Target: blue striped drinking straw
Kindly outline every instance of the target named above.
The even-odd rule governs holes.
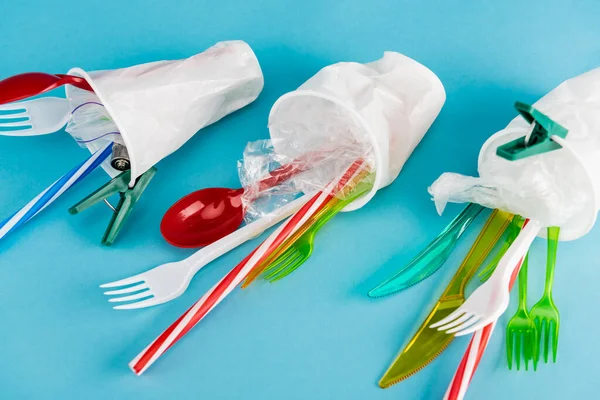
[[[11,232],[31,219],[53,202],[71,187],[83,179],[94,170],[111,155],[113,142],[111,142],[100,149],[93,154],[85,161],[60,178],[32,200],[26,205],[11,216],[0,223],[0,240]]]

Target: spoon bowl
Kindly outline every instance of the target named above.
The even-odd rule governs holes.
[[[192,248],[206,246],[236,230],[243,221],[244,214],[242,202],[243,189],[209,188],[196,191],[187,195],[178,201],[165,213],[160,226],[161,232],[167,242],[177,247]]]
[[[0,104],[10,103],[41,94],[66,84],[72,85],[84,90],[93,91],[88,82],[83,78],[71,75],[55,74],[57,75],[40,72],[30,72],[12,76],[0,81]]]

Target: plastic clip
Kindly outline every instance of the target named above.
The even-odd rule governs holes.
[[[115,194],[120,193],[120,200],[116,208],[102,239],[102,244],[108,246],[113,243],[123,226],[125,221],[128,217],[141,196],[155,174],[157,169],[153,167],[138,178],[133,188],[128,187],[131,177],[131,171],[129,170],[122,173],[79,202],[69,209],[69,213],[74,215],[102,201]]]
[[[498,147],[496,153],[497,155],[510,161],[518,160],[556,150],[563,147],[552,139],[553,136],[564,138],[568,135],[568,130],[528,104],[516,102],[515,107],[524,119],[531,124],[531,130],[529,134],[514,140]]]

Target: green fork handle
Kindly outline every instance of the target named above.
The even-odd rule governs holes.
[[[559,227],[548,227],[547,231],[548,247],[548,252],[547,256],[548,258],[546,272],[545,289],[544,294],[551,296],[552,292],[557,252],[560,229]]]
[[[527,296],[528,274],[528,259],[529,253],[527,253],[523,261],[521,268],[519,272],[518,279],[519,308],[527,312]]]
[[[550,339],[552,339],[552,356],[554,363],[556,361],[560,323],[560,316],[559,311],[554,302],[552,296],[552,291],[556,258],[560,229],[557,227],[547,227],[548,251],[547,258],[545,288],[541,298],[532,308],[529,313],[530,317],[535,323],[538,329],[536,353],[534,360],[534,367],[536,366],[542,352],[540,348],[543,345],[544,362],[548,362],[548,357],[550,349]]]
[[[518,235],[523,227],[525,220],[526,219],[518,215],[515,215],[508,229],[508,233],[504,242],[499,250],[493,259],[486,267],[482,269],[478,275],[481,281],[484,282],[492,275],[500,261],[509,248],[516,239]]]
[[[351,203],[363,195],[371,189],[372,185],[366,185],[363,187],[358,187],[345,198],[343,199],[332,199],[333,205],[326,205],[316,216],[317,220],[303,233],[306,234],[311,231],[315,233],[329,221],[333,217]]]

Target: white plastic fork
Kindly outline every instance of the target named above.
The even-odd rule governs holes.
[[[276,224],[297,211],[311,197],[306,195],[289,203],[270,214],[243,227],[229,235],[205,247],[182,261],[164,264],[140,274],[121,280],[101,285],[100,288],[110,288],[115,289],[103,293],[108,296],[121,296],[109,298],[109,302],[117,303],[133,301],[131,303],[119,305],[112,308],[119,310],[144,308],[164,303],[176,298],[185,292],[195,274],[202,268],[217,258],[245,242],[259,235],[265,230]]]
[[[542,227],[537,221],[529,220],[500,261],[491,277],[471,294],[467,300],[456,310],[445,318],[429,326],[456,336],[463,336],[474,332],[497,320],[506,310],[510,301],[509,288],[510,279],[516,268],[520,265],[519,261],[524,257],[530,246]]]
[[[49,134],[61,130],[67,123],[70,116],[70,106],[67,99],[55,97],[45,97],[37,99],[0,105],[0,135],[15,136],[31,136]],[[16,122],[7,122],[13,119],[18,119],[24,119]]]

